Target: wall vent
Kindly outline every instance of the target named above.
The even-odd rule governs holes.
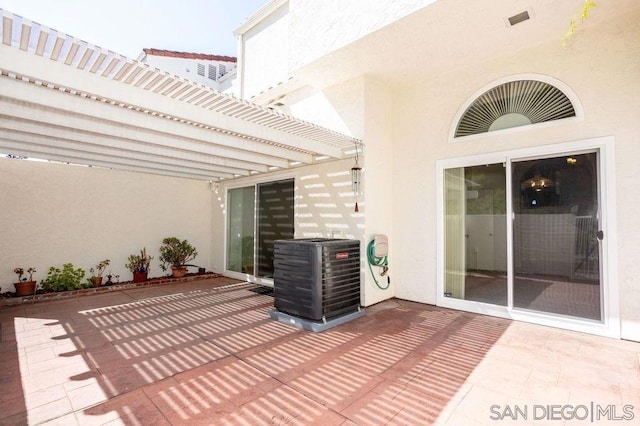
[[[208,64],[208,78],[212,80],[217,80],[218,74],[217,76],[217,71],[216,66],[212,64]]]
[[[513,26],[520,23],[530,19],[530,17],[529,12],[525,10],[525,11],[519,13],[508,18],[509,26]]]
[[[536,80],[518,80],[499,85],[485,92],[474,100],[463,114],[456,128],[455,137],[459,137],[532,124],[562,119],[576,116],[575,108],[567,96],[559,89],[547,83]]]

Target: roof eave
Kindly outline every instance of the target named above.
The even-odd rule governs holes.
[[[261,22],[268,17],[277,10],[284,5],[287,4],[289,0],[271,0],[271,1],[259,9],[239,26],[233,31],[234,36],[237,37],[241,36],[250,30]]]

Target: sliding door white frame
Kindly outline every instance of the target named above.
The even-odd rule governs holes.
[[[617,238],[617,231],[615,211],[616,200],[615,187],[615,141],[613,137],[603,137],[564,143],[457,158],[439,160],[436,165],[437,225],[437,273],[436,302],[438,306],[518,320],[616,338],[620,338],[619,298],[617,268]],[[513,217],[513,207],[511,201],[511,161],[532,158],[539,158],[598,151],[598,165],[599,175],[598,198],[600,205],[601,228],[604,233],[604,238],[601,244],[602,321],[595,321],[513,308],[513,232],[510,220],[507,231],[507,256],[509,285],[508,306],[503,306],[445,297],[444,292],[445,262],[444,171],[451,168],[468,167],[487,164],[504,163],[506,168],[507,217]]]

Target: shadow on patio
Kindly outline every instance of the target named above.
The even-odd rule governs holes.
[[[639,403],[638,344],[603,339],[402,301],[388,301],[368,309],[366,317],[318,334],[296,329],[271,320],[266,313],[273,305],[273,298],[255,291],[256,286],[220,278],[184,285],[158,286],[63,301],[8,308],[0,311],[2,321],[0,423],[5,424],[180,424],[350,424],[424,424],[468,421],[492,423],[489,410],[492,404],[581,402],[579,390],[586,386],[592,398],[615,398],[603,404]],[[585,380],[584,369],[594,367],[606,372]],[[598,349],[616,360],[603,361],[595,354]],[[567,382],[575,374],[578,382]]]

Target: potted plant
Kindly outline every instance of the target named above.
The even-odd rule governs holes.
[[[100,287],[102,284],[102,276],[106,268],[110,263],[110,259],[105,259],[97,264],[95,268],[90,268],[89,272],[91,274],[88,280],[94,287]]]
[[[153,257],[146,254],[146,247],[141,250],[139,255],[133,254],[128,257],[128,262],[125,266],[132,272],[133,276],[133,282],[142,282],[147,281],[150,263]]]
[[[68,263],[63,265],[62,269],[51,267],[45,280],[42,281],[42,286],[45,291],[50,292],[56,292],[82,289],[91,285],[90,283],[83,284],[82,280],[85,275],[84,269],[80,268],[74,268],[73,264]]]
[[[15,295],[18,296],[34,295],[36,288],[36,281],[33,280],[33,274],[37,270],[33,267],[28,268],[26,272],[29,274],[29,278],[22,278],[25,272],[23,268],[14,268],[14,273],[18,274],[18,282],[14,283],[15,289]]]
[[[191,260],[195,259],[198,254],[196,248],[194,247],[186,240],[181,241],[175,237],[169,237],[164,239],[160,250],[160,255],[161,267],[163,271],[166,271],[170,265],[173,276],[177,278],[182,277],[186,274],[187,270],[186,263]]]

